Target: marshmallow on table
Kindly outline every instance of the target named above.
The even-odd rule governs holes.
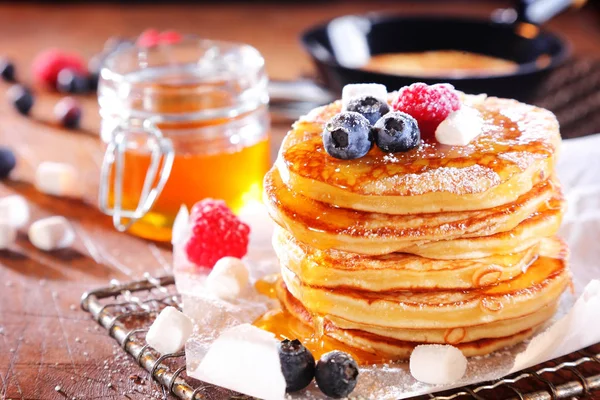
[[[215,296],[225,300],[232,300],[241,295],[243,291],[247,288],[249,279],[249,273],[247,268],[243,262],[239,259],[234,257],[224,257],[217,262],[206,279],[206,289]]]
[[[41,192],[51,195],[69,197],[78,197],[82,194],[77,170],[72,166],[68,164],[49,162],[43,162],[37,168],[35,176],[35,187]]]
[[[59,216],[54,216],[48,218],[42,219],[35,222],[30,226],[28,233],[29,239],[34,246],[42,250],[49,251],[68,247],[74,242],[75,234],[73,229],[66,218]]]
[[[350,100],[356,98],[366,96],[370,96],[375,98],[386,104],[387,104],[387,90],[385,86],[381,84],[369,83],[365,83],[363,84],[349,84],[344,86],[342,93],[342,109],[345,110]]]
[[[17,231],[16,227],[9,223],[0,220],[0,250],[4,250],[7,249],[16,241]]]
[[[214,341],[196,369],[187,373],[194,378],[255,397],[267,400],[280,400],[285,398],[286,383],[282,372],[278,349],[278,341],[273,334],[249,324],[241,324],[225,331]]]
[[[27,202],[24,197],[17,195],[12,195],[0,199],[0,222],[8,224],[15,228],[20,228],[27,224],[29,220],[29,208]]]
[[[151,346],[162,354],[176,353],[183,348],[187,340],[193,332],[193,323],[188,317],[173,307],[169,306],[162,310],[150,328],[146,336],[146,342]]]
[[[430,384],[448,384],[455,383],[463,377],[466,371],[467,365],[467,359],[459,349],[450,345],[445,345],[433,344],[431,345],[418,345],[413,351],[410,358],[410,371],[413,377],[419,381]]]
[[[483,126],[483,119],[478,110],[468,106],[463,105],[460,109],[451,113],[445,120],[443,120],[437,128],[435,134],[436,139],[439,143],[447,145],[464,146],[468,144],[474,139],[481,134]]]

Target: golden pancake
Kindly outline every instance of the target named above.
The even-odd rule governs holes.
[[[533,314],[517,319],[509,321],[503,321],[505,327],[500,323],[489,324],[489,330],[484,326],[465,328],[431,330],[386,330],[375,327],[368,327],[371,331],[357,329],[357,325],[349,325],[354,327],[343,327],[332,321],[341,322],[339,318],[334,319],[330,316],[326,316],[322,321],[322,331],[324,335],[343,343],[340,347],[350,346],[360,350],[354,356],[360,364],[371,363],[375,360],[381,362],[388,360],[398,360],[407,359],[415,346],[425,343],[447,343],[456,346],[467,356],[483,355],[501,348],[513,345],[527,338],[554,313],[557,304],[552,304]],[[281,281],[277,288],[278,297],[292,319],[297,319],[307,326],[314,333],[315,321],[312,314],[307,311],[302,304],[289,293]],[[484,332],[491,335],[488,337],[480,337]],[[387,336],[392,331],[396,337]],[[331,346],[331,342],[327,340],[327,344]],[[432,340],[419,340],[428,338]]]
[[[467,146],[447,146],[434,142],[424,143],[409,152],[388,154],[375,147],[364,157],[354,160],[342,160],[331,157],[324,151],[321,135],[324,123],[342,108],[339,101],[314,110],[295,124],[284,140],[276,165],[285,184],[295,193],[342,208],[390,214],[412,214],[486,209],[513,202],[551,175],[555,162],[555,154],[560,143],[558,124],[554,115],[547,110],[506,99],[488,98],[477,106],[485,121],[482,133]]]
[[[305,245],[281,228],[276,228],[273,240],[273,246],[282,267],[289,269],[307,285],[331,288],[343,288],[365,290],[376,292],[412,289],[466,289],[487,286],[515,278],[541,255],[554,258],[562,257],[567,247],[557,238],[543,239],[552,243],[543,246],[535,245],[521,252],[470,260],[438,260],[425,258],[404,253],[394,253],[377,256],[368,256],[333,250],[321,250]]]
[[[551,201],[554,208],[562,208],[562,199],[557,192],[561,188],[552,180],[546,180],[512,203],[485,210],[411,215],[394,215],[364,212],[339,208],[292,193],[282,182],[276,170],[271,170],[265,178],[265,201],[271,217],[301,241],[321,249],[333,248],[363,254],[385,254],[398,251],[413,253],[407,249],[415,245],[419,246],[433,240],[487,236],[512,230],[531,215],[545,209]],[[552,236],[555,232],[549,231],[548,236]]]
[[[556,302],[570,281],[570,277],[564,260],[540,257],[522,274],[510,281],[503,282],[495,286],[469,290],[439,290],[418,291],[374,292],[343,289],[331,289],[306,285],[301,279],[288,269],[282,267],[282,278],[288,289],[310,312],[322,315],[331,315],[362,324],[393,328],[428,329],[453,328],[477,325],[521,317],[534,312],[549,304]]]

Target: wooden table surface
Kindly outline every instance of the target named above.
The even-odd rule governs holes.
[[[141,276],[146,271],[159,276],[170,269],[171,254],[169,248],[115,232],[108,218],[95,209],[95,201],[102,147],[97,135],[99,120],[94,96],[85,99],[84,129],[80,131],[65,131],[50,124],[52,107],[60,95],[39,93],[32,119],[17,115],[5,101],[0,101],[0,144],[12,146],[18,157],[18,166],[9,181],[0,182],[0,196],[17,193],[25,196],[30,204],[33,219],[57,214],[69,217],[77,233],[76,244],[69,250],[48,253],[37,250],[28,241],[23,230],[14,249],[0,252],[0,359],[1,395],[3,399],[137,399],[160,398],[159,387],[149,380],[139,385],[129,375],[147,376],[124,356],[112,340],[79,307],[79,298],[84,291],[107,284],[112,278],[124,281]],[[30,80],[29,63],[37,52],[50,46],[77,50],[88,57],[98,51],[110,35],[133,37],[148,26],[162,29],[173,28],[207,37],[249,42],[265,55],[270,75],[275,78],[292,79],[311,71],[311,65],[298,44],[298,35],[305,27],[338,15],[376,10],[395,12],[426,12],[433,9],[442,13],[485,16],[503,3],[443,2],[434,4],[389,2],[379,3],[366,1],[277,5],[271,4],[125,6],[121,5],[0,5],[0,55],[7,55],[17,62],[18,74],[25,83]],[[41,161],[60,161],[76,165],[85,181],[85,197],[83,202],[50,197],[37,192],[30,183],[36,167]],[[600,54],[600,25],[597,12],[566,13],[551,22],[548,27],[561,32],[573,42],[575,54]],[[275,147],[287,127],[273,127]],[[0,97],[8,87],[0,84]]]

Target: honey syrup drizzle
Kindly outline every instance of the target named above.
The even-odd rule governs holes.
[[[359,365],[364,365],[381,364],[389,361],[383,357],[349,346],[330,337],[325,334],[324,317],[316,315],[311,315],[313,323],[312,327],[303,323],[292,315],[287,310],[281,309],[276,309],[268,312],[255,321],[254,325],[275,335],[278,340],[291,339],[299,339],[307,349],[311,352],[316,361],[324,354],[334,350],[342,351],[351,355]],[[270,276],[256,282],[255,287],[259,292],[270,297],[275,297],[277,282]]]

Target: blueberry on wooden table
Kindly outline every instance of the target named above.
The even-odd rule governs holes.
[[[16,165],[16,158],[12,150],[6,147],[0,147],[0,179],[5,179],[10,173]]]
[[[13,63],[9,60],[7,59],[0,59],[0,76],[4,81],[9,82],[15,82],[16,80],[15,67]]]
[[[28,115],[33,107],[35,100],[32,92],[27,88],[21,85],[17,84],[11,87],[7,92],[7,96],[9,100],[13,105],[18,112],[23,115]]]
[[[55,105],[54,110],[54,114],[56,119],[60,124],[66,128],[71,129],[76,129],[80,126],[80,122],[82,114],[82,109],[79,103],[74,99],[70,97],[66,97],[61,100]]]

